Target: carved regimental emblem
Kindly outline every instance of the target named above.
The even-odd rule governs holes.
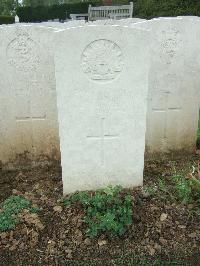
[[[19,71],[28,72],[26,71],[34,70],[36,69],[39,63],[38,47],[36,43],[32,40],[26,32],[20,32],[16,38],[10,42],[7,48],[7,56],[9,64],[14,67]]]
[[[123,59],[122,52],[119,46],[115,43],[109,40],[105,40],[104,39],[100,40],[97,40],[91,43],[87,46],[83,52],[82,57],[82,67],[85,74],[87,74],[90,79],[98,81],[107,81],[115,79],[120,73],[122,71],[123,63]]]
[[[174,58],[180,49],[180,44],[181,46],[182,41],[180,37],[180,31],[175,28],[169,28],[165,31],[162,31],[162,38],[161,47],[163,55],[167,57],[167,64],[171,63]],[[160,36],[159,37],[160,39]]]

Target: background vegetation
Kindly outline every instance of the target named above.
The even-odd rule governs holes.
[[[3,24],[11,24],[15,22],[13,21],[15,21],[13,16],[10,16],[0,15],[0,25]]]
[[[17,13],[20,18],[20,22],[33,22],[44,21],[53,19],[58,18],[62,20],[66,18],[66,12],[69,19],[70,13],[86,13],[88,9],[89,4],[95,5],[122,4],[130,2],[130,0],[86,0],[84,1],[76,0],[14,0],[0,0],[0,15],[12,16]],[[134,4],[134,9],[133,16],[143,18],[150,19],[154,17],[167,16],[174,16],[187,15],[200,16],[200,0],[133,0]]]
[[[88,4],[96,5],[109,4],[114,4],[127,3],[130,1],[124,0],[117,0],[109,1],[95,0],[91,0],[93,1],[77,2],[61,4],[47,5],[48,0],[45,5],[25,5],[17,8],[17,12],[19,16],[21,21],[26,22],[30,21],[32,22],[37,21],[48,20],[56,18],[62,19],[66,19],[66,12],[69,19],[70,13],[86,13],[88,9]],[[134,4],[134,9],[133,16],[143,18],[149,19],[154,17],[167,16],[192,15],[196,16],[200,15],[200,1],[196,0],[133,0]]]
[[[75,3],[63,4],[58,5],[40,6],[36,6],[34,7],[30,6],[26,6],[20,7],[17,9],[17,13],[20,18],[20,21],[25,22],[48,21],[46,20],[56,19],[65,20],[67,15],[68,19],[71,13],[87,13],[88,11],[88,6],[89,4],[96,5],[100,5],[102,1],[98,1],[94,0],[92,1]]]
[[[135,0],[134,3],[134,16],[138,16],[137,17],[149,19],[154,17],[167,16],[191,15],[195,16],[199,16],[200,14],[200,1],[198,0]]]

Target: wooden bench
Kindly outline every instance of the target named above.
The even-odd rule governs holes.
[[[89,4],[88,13],[88,20],[92,21],[97,20],[110,19],[108,18],[115,19],[119,19],[132,18],[133,10],[133,2],[132,3],[131,1],[129,5],[113,6],[103,6],[93,7],[90,5]]]

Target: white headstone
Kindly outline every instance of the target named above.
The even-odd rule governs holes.
[[[146,21],[145,19],[137,18],[128,18],[126,19],[121,19],[117,21],[118,25],[127,26],[131,25],[132,24],[141,22]]]
[[[124,26],[128,26],[132,24],[145,21],[145,19],[135,18],[126,18],[128,19],[123,19],[119,20],[111,19],[100,20],[92,21],[88,21],[87,25],[88,24],[91,25],[115,25]]]
[[[15,23],[19,23],[19,18],[16,14],[15,19]]]
[[[59,144],[57,118],[56,99],[54,62],[52,45],[53,41],[53,31],[44,27],[32,26],[23,26],[19,25],[7,26],[0,28],[0,45],[0,61],[2,65],[0,69],[0,148],[0,161],[4,164],[15,161],[20,157],[22,163],[28,163],[32,161],[54,158],[58,155]]]
[[[147,125],[146,144],[148,153],[156,153],[185,151],[186,153],[195,151],[196,145],[199,112],[200,100],[200,39],[200,22],[199,18],[193,17],[179,17],[177,18],[161,18],[136,24],[132,27],[140,26],[141,28],[150,29],[152,33],[151,58],[151,65],[149,75],[149,94],[147,118]]]
[[[59,115],[59,125],[61,152],[62,174],[64,190],[64,194],[73,192],[77,190],[88,190],[100,188],[110,184],[115,185],[119,184],[125,187],[142,185],[143,175],[146,117],[146,106],[148,82],[148,32],[143,30],[131,29],[127,27],[111,26],[88,26],[69,29],[57,33],[56,39],[59,43],[59,48],[56,52],[56,71],[57,103]]]
[[[51,28],[56,29],[54,30],[59,29],[65,29],[73,27],[82,26],[86,25],[85,24],[85,20],[71,20],[63,23],[57,22],[45,22],[37,23],[37,25],[45,26]]]
[[[83,26],[87,23],[86,22],[85,20],[71,20],[66,22],[65,21],[64,25],[66,28],[70,27]]]

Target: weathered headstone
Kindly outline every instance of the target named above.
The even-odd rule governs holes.
[[[15,162],[28,164],[38,160],[43,161],[54,158],[58,155],[59,145],[57,121],[56,98],[53,51],[52,47],[53,39],[52,30],[43,27],[33,26],[5,26],[0,28],[0,45],[0,61],[2,66],[0,69],[0,130],[2,146],[0,143],[0,160],[3,164]]]
[[[57,101],[59,116],[59,126],[61,149],[61,157],[64,194],[80,190],[96,189],[110,184],[114,185],[119,184],[125,187],[141,185],[143,180],[143,170],[146,122],[146,109],[148,70],[148,32],[143,30],[131,29],[127,27],[111,26],[87,26],[67,30],[57,33],[56,38],[60,44],[56,52],[56,73]]]
[[[196,145],[200,99],[200,45],[200,22],[199,18],[191,17],[180,17],[176,18],[161,18],[133,25],[133,27],[140,27],[151,30],[152,34],[152,42],[150,45],[151,65],[149,75],[149,92],[148,103],[147,122],[146,145],[148,153],[155,154],[153,153],[178,152],[194,152]]]

